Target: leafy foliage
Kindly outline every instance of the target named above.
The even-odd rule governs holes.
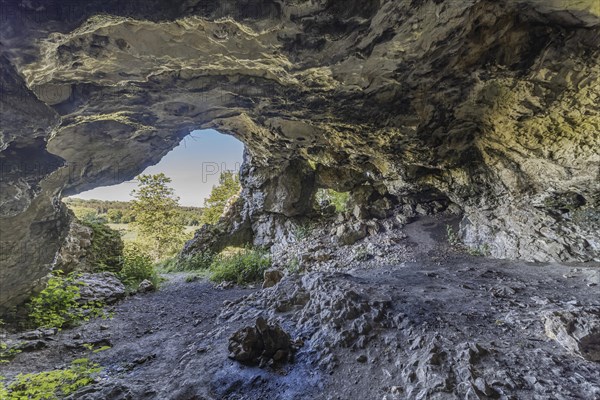
[[[135,216],[132,211],[130,202],[101,200],[87,200],[75,198],[67,198],[63,200],[67,206],[71,209],[79,220],[90,222],[107,222],[117,224],[127,224],[135,221]],[[178,209],[179,216],[182,220],[183,224],[187,226],[195,226],[199,225],[203,209],[199,207],[179,206]]]
[[[176,269],[180,271],[189,271],[204,270],[209,269],[215,258],[214,254],[210,252],[200,252],[182,259],[177,262]]]
[[[134,242],[132,243],[127,243],[124,249],[124,264],[119,276],[125,285],[136,288],[139,284],[139,283],[146,279],[150,280],[155,285],[153,286],[158,287],[159,279],[158,275],[154,268],[153,262],[151,258],[142,248],[139,244]]]
[[[239,194],[241,187],[238,175],[231,171],[226,171],[221,173],[218,185],[213,187],[209,196],[204,203],[204,211],[200,220],[201,224],[216,224],[223,213],[228,202],[231,198]]]
[[[300,224],[296,224],[293,229],[293,233],[294,237],[297,241],[301,241],[306,239],[309,238],[314,228],[313,224],[309,223],[311,222],[305,222],[307,223]]]
[[[17,354],[21,353],[21,349],[19,348],[18,343],[15,347],[15,345],[11,346],[8,344],[4,342],[0,341],[0,364],[7,363],[11,361]]]
[[[63,277],[62,271],[54,271],[48,282],[47,287],[37,295],[31,298],[28,304],[30,319],[36,326],[46,328],[55,327],[59,328],[71,326],[81,321],[86,321],[93,317],[104,316],[103,308],[103,304],[99,302],[94,302],[83,304],[79,304],[80,294],[80,289],[85,283],[77,281],[78,275],[73,273]]]
[[[83,224],[89,227],[93,230],[92,243],[90,250],[87,257],[89,262],[94,266],[93,271],[98,272],[107,271],[117,273],[121,270],[123,263],[122,257],[124,245],[119,232],[112,229],[104,224],[89,222],[83,222]]]
[[[240,251],[232,252],[228,254],[221,254],[215,258],[210,267],[210,279],[215,282],[232,281],[241,284],[259,281],[263,278],[264,273],[271,265],[271,260],[269,254],[265,250],[255,249],[241,249]]]
[[[43,372],[26,374],[19,374],[14,381],[6,385],[0,380],[0,399],[13,400],[19,400],[23,399],[34,400],[57,400],[65,397],[73,393],[80,388],[85,386],[93,382],[93,376],[102,370],[98,365],[85,358],[74,360],[69,368]]]
[[[350,197],[350,194],[347,192],[338,192],[334,190],[330,189],[319,189],[316,194],[316,201],[320,204],[329,203],[334,205],[337,213],[341,213],[347,211]]]
[[[138,189],[131,192],[135,199],[132,203],[132,210],[136,217],[134,224],[138,227],[140,239],[148,245],[150,254],[155,261],[159,261],[165,257],[174,254],[183,242],[184,225],[178,215],[178,197],[174,195],[174,190],[167,185],[172,181],[162,173],[154,175],[142,175],[138,177],[139,181]]]

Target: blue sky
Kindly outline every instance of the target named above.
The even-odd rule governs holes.
[[[172,179],[171,185],[180,199],[180,204],[186,206],[202,206],[204,200],[209,194],[213,185],[217,184],[220,171],[225,170],[239,170],[243,155],[243,144],[232,136],[221,134],[214,130],[197,130],[188,135],[178,146],[169,153],[157,164],[146,169],[143,173],[148,174],[164,173]],[[72,197],[86,199],[117,200],[126,201],[131,200],[130,192],[137,187],[137,181],[129,181],[117,185],[97,188]]]

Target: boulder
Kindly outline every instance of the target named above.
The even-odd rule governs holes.
[[[363,223],[357,222],[340,225],[336,231],[336,236],[340,244],[351,245],[364,238],[367,236],[367,226]]]
[[[572,310],[558,310],[547,313],[544,317],[545,334],[549,337],[555,340],[568,351],[587,360],[591,361],[600,362],[600,307],[595,307],[583,308]]]
[[[78,301],[82,304],[88,303],[94,301],[98,301],[107,304],[111,304],[125,297],[126,293],[126,289],[122,282],[117,278],[115,274],[107,272],[93,274],[87,273],[82,274],[77,280],[83,283],[83,285],[80,289],[80,297]]]
[[[245,327],[237,331],[230,337],[228,349],[230,353],[229,357],[243,364],[264,366],[268,364],[279,364],[291,361],[295,348],[292,343],[290,336],[277,324],[271,325],[263,318],[259,316],[254,327]]]

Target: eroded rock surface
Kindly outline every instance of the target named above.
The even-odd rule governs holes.
[[[546,335],[555,340],[566,349],[574,354],[578,355],[587,360],[600,362],[600,308],[587,308],[580,307],[570,310],[563,310],[550,312],[544,318],[544,322]]]
[[[113,273],[107,272],[100,273],[85,273],[78,277],[77,281],[83,283],[79,290],[80,294],[78,301],[83,304],[91,302],[99,302],[103,304],[112,304],[125,297],[126,293],[126,289],[122,282]]]
[[[265,366],[269,364],[275,365],[285,363],[292,360],[295,350],[290,335],[283,330],[278,324],[270,325],[264,318],[260,317],[256,321],[255,326],[244,327],[236,332],[230,337],[229,342],[228,349],[230,353],[229,357],[243,364]]]
[[[546,2],[538,0],[396,1],[241,1],[157,0],[65,2],[60,0],[19,2],[2,0],[1,38],[2,122],[0,136],[2,175],[0,202],[2,252],[0,256],[0,306],[5,307],[21,302],[39,279],[46,275],[70,224],[59,197],[130,179],[170,151],[193,129],[213,128],[241,139],[248,147],[237,216],[221,226],[217,236],[269,246],[290,231],[289,220],[309,213],[315,188],[349,191],[356,205],[356,217],[384,216],[387,202],[394,204],[410,199],[415,210],[422,204],[453,205],[464,212],[461,234],[471,246],[487,245],[494,257],[544,261],[587,261],[600,259],[599,175],[600,13],[596,0]],[[186,248],[189,253],[205,247],[202,234]],[[340,232],[344,241],[356,238]]]

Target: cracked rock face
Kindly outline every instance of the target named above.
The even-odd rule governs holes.
[[[600,10],[596,1],[537,0],[469,1],[420,0],[318,1],[239,0],[115,1],[64,2],[59,0],[18,2],[2,0],[1,49],[0,208],[2,252],[0,256],[0,308],[20,303],[50,268],[70,222],[59,198],[93,188],[126,181],[158,161],[193,129],[213,128],[241,139],[247,147],[238,215],[224,227],[237,239],[270,245],[286,228],[286,220],[309,213],[315,188],[349,191],[357,204],[377,201],[402,202],[403,197],[454,205],[464,211],[461,235],[469,245],[489,247],[492,256],[540,261],[600,261],[600,109]]]

